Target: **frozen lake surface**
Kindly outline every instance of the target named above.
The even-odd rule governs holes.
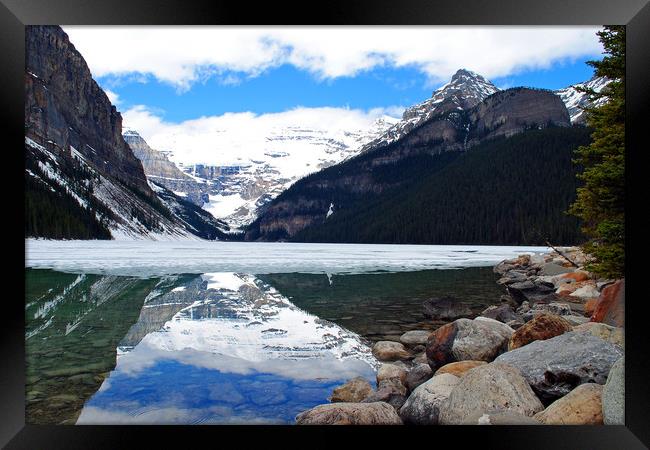
[[[234,242],[192,241],[182,242],[122,241],[55,241],[26,239],[26,267],[37,268],[48,268],[65,272],[134,276],[145,277],[184,273],[237,272],[260,274],[285,273],[295,272],[304,273],[350,274],[381,272],[395,272],[489,266],[524,253],[544,253],[550,250],[546,247],[425,245],[345,244]]]

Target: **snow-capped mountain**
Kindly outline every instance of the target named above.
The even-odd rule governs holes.
[[[301,120],[300,115],[296,115],[287,123],[274,123],[256,130],[215,129],[200,135],[172,134],[157,138],[157,142],[163,142],[164,148],[159,148],[182,170],[186,178],[182,179],[176,175],[160,173],[160,160],[163,156],[159,150],[160,158],[152,158],[150,153],[136,152],[136,155],[148,161],[156,161],[156,165],[143,162],[145,172],[148,177],[200,206],[235,229],[248,224],[256,218],[261,208],[300,178],[356,155],[364,144],[378,137],[397,122],[397,118],[385,115],[377,118],[366,128],[351,127],[343,121],[336,122],[333,128],[329,122],[321,124],[312,120]],[[124,135],[127,142],[143,139],[131,130]]]
[[[363,151],[389,144],[399,139],[408,133],[418,125],[430,119],[435,116],[454,109],[466,110],[473,107],[490,95],[500,90],[482,76],[466,69],[460,69],[454,74],[449,82],[433,92],[432,97],[405,110],[401,120],[395,124],[380,136],[364,145]]]
[[[571,123],[576,124],[582,124],[585,122],[584,107],[595,105],[600,106],[606,102],[606,98],[601,98],[591,101],[588,94],[577,90],[577,87],[591,89],[598,93],[612,81],[604,77],[594,77],[585,82],[575,84],[565,88],[553,91],[561,97],[567,108],[571,119]]]

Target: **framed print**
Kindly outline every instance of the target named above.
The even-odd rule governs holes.
[[[113,447],[138,436],[162,441],[247,436],[249,432],[271,438],[353,435],[364,438],[430,439],[430,431],[507,448],[645,448],[649,441],[642,281],[642,213],[643,121],[647,114],[648,27],[650,8],[644,1],[586,3],[434,4],[422,1],[330,3],[315,17],[298,5],[245,5],[228,2],[164,2],[154,8],[147,2],[2,1],[3,107],[7,169],[7,224],[24,230],[22,240],[11,238],[12,257],[25,263],[8,263],[9,311],[4,332],[2,444],[8,448]]]

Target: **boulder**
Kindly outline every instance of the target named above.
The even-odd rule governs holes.
[[[525,272],[517,270],[511,270],[504,273],[502,277],[497,281],[498,284],[507,285],[514,283],[517,283],[526,281],[528,276]]]
[[[622,328],[614,327],[603,323],[595,322],[587,322],[580,325],[573,327],[573,331],[589,333],[602,339],[624,348],[624,331]]]
[[[520,370],[522,374],[540,398],[547,403],[567,394],[577,386],[584,383],[591,383],[604,384],[610,369],[616,360],[622,356],[623,350],[618,346],[590,334],[571,331],[549,339],[536,341],[498,356],[494,362],[507,364]]]
[[[352,379],[343,385],[339,386],[333,390],[333,392],[330,398],[330,402],[350,402],[355,403],[360,402],[372,393],[373,389],[369,382],[362,377],[357,377]]]
[[[602,406],[602,398],[603,386],[595,383],[586,383],[578,386],[566,395],[552,403],[543,411],[534,415],[535,419],[546,425],[599,425],[603,424]]]
[[[407,398],[408,391],[406,387],[401,383],[399,379],[386,379],[377,384],[377,390],[372,393],[361,402],[364,403],[384,402],[389,404],[396,409],[398,409],[403,405]]]
[[[625,376],[624,357],[621,357],[612,367],[603,390],[602,399],[603,418],[606,425],[624,425],[625,415]]]
[[[583,306],[585,316],[591,317],[595,311],[598,303],[598,298],[591,298],[586,300]]]
[[[433,371],[446,364],[457,361],[472,360],[492,361],[497,355],[506,350],[508,341],[514,330],[501,322],[486,318],[477,318],[473,320],[467,319],[460,319],[439,328],[430,335],[426,350],[427,360]]]
[[[540,274],[544,276],[551,276],[569,273],[574,271],[574,268],[570,267],[565,267],[559,264],[553,262],[549,262],[542,265],[540,270]]]
[[[510,321],[515,321],[520,319],[515,313],[514,309],[508,304],[504,303],[504,304],[490,306],[483,311],[479,314],[483,317],[487,317],[501,322],[506,323]]]
[[[466,373],[452,390],[448,398],[441,406],[439,420],[440,424],[461,424],[471,416],[477,413],[498,410],[507,410],[517,412],[526,416],[531,416],[544,409],[542,404],[518,370],[505,364],[492,363],[473,368]]]
[[[409,371],[407,375],[404,383],[408,390],[412,392],[414,390],[420,385],[428,380],[433,376],[433,372],[428,364],[424,363],[425,364],[419,364]]]
[[[535,419],[514,411],[504,410],[492,410],[494,411],[478,412],[472,414],[461,423],[464,425],[541,425],[541,423]]]
[[[420,425],[437,425],[441,405],[448,397],[452,390],[459,382],[459,378],[450,374],[442,374],[434,377],[419,386],[413,391],[399,411],[399,415],[405,423]]]
[[[599,300],[591,319],[594,322],[602,322],[612,326],[621,327],[625,327],[625,280],[621,279],[603,288],[600,294]]]
[[[570,279],[574,281],[579,282],[585,281],[589,279],[589,273],[581,270],[576,270],[576,271],[569,273],[568,273],[561,275],[561,278],[566,279]]]
[[[432,298],[423,302],[424,311],[424,315],[436,320],[454,320],[463,317],[471,317],[473,313],[470,307],[466,304],[452,297],[443,297],[441,298]]]
[[[415,364],[420,364],[425,363],[423,364],[428,364],[427,360],[426,353],[425,351],[422,352],[417,354],[413,360],[411,361]]]
[[[516,330],[512,335],[509,341],[508,350],[512,350],[526,345],[537,340],[543,340],[551,338],[572,330],[572,325],[566,320],[559,316],[545,313],[534,318]]]
[[[570,297],[577,297],[582,299],[586,299],[595,298],[599,297],[600,293],[597,288],[595,282],[589,281],[584,285],[569,294]]]
[[[394,364],[382,364],[379,369],[377,373],[376,380],[378,386],[383,380],[395,379],[399,380],[399,382],[403,384],[405,382],[407,375],[407,370],[404,368]]]
[[[542,300],[551,294],[554,294],[555,288],[543,282],[534,282],[529,280],[519,283],[514,283],[506,286],[506,289],[511,298],[519,305],[526,301],[533,303]]]
[[[428,338],[432,331],[422,330],[412,330],[404,333],[400,338],[400,342],[406,346],[413,347],[419,345],[426,345]]]
[[[393,407],[386,403],[382,402],[377,402],[373,403],[337,403],[320,405],[303,412],[297,415],[296,420],[296,425],[401,425],[402,421]]]
[[[413,358],[413,356],[404,346],[404,345],[398,342],[388,341],[380,341],[375,343],[372,349],[372,354],[380,361],[389,361],[408,360]]]
[[[435,373],[436,376],[441,374],[448,373],[460,377],[464,376],[464,373],[473,368],[478,366],[488,364],[484,361],[475,361],[469,360],[467,361],[462,361],[449,363],[439,368]]]

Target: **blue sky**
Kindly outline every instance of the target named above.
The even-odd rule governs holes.
[[[238,74],[239,82],[235,84],[228,84],[216,77],[194,83],[189,89],[181,91],[175,86],[151,76],[143,77],[128,77],[108,75],[97,78],[100,84],[119,96],[119,109],[124,111],[137,105],[146,105],[151,111],[159,113],[168,121],[179,122],[203,116],[220,115],[229,112],[239,112],[252,111],[259,114],[281,112],[298,106],[309,107],[346,107],[366,110],[394,105],[408,106],[419,102],[431,96],[432,91],[444,83],[430,83],[426,74],[415,68],[402,68],[380,67],[351,76],[325,80],[318,79],[308,72],[285,63],[254,77]],[[496,86],[503,88],[522,86],[556,89],[589,79],[593,74],[593,69],[584,62],[589,58],[583,58],[578,60],[558,62],[548,69],[528,70],[510,75],[491,79]]]
[[[596,34],[600,27],[518,27],[514,26],[484,27],[330,27],[104,26],[63,26],[64,30],[86,61],[93,75],[122,114],[124,127],[137,130],[153,148],[173,150],[178,155],[189,155],[198,147],[213,148],[217,139],[221,153],[242,153],[244,141],[250,146],[264,145],[268,133],[280,133],[288,127],[310,129],[343,136],[362,130],[370,130],[384,114],[398,119],[405,108],[425,100],[460,68],[477,72],[501,88],[520,86],[556,89],[590,79],[593,71],[584,61],[601,58],[602,48]],[[206,149],[201,158],[209,157]]]

